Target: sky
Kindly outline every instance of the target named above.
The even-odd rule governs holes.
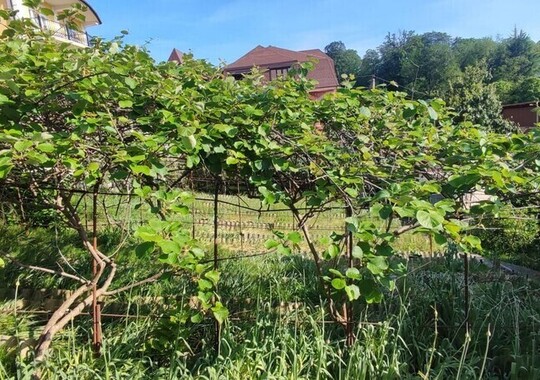
[[[534,41],[540,41],[540,29],[538,0],[267,0],[87,0],[101,18],[102,25],[89,28],[88,33],[109,39],[119,35],[122,30],[128,30],[127,43],[146,45],[155,59],[161,61],[168,58],[173,48],[193,53],[196,58],[206,59],[214,64],[233,62],[257,45],[271,45],[294,50],[318,48],[322,50],[330,42],[343,41],[347,48],[355,49],[362,56],[366,50],[378,47],[388,33],[410,30],[420,33],[435,31],[445,32],[455,37],[508,37],[516,27],[528,33]]]

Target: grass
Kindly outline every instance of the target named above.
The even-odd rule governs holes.
[[[280,256],[276,254],[220,262],[219,295],[231,314],[216,341],[213,321],[208,318],[200,324],[183,323],[181,305],[186,294],[192,294],[190,279],[179,275],[107,301],[104,311],[131,314],[137,318],[116,319],[104,318],[103,325],[105,340],[101,358],[94,358],[90,344],[92,335],[90,318],[82,315],[55,339],[51,355],[41,368],[44,378],[59,379],[342,379],[412,379],[485,378],[540,379],[540,352],[538,343],[540,327],[539,284],[517,277],[502,276],[477,263],[471,262],[469,326],[465,321],[463,264],[454,253],[427,259],[412,254],[429,252],[430,242],[424,235],[407,233],[398,240],[398,250],[410,257],[407,276],[398,279],[396,290],[385,294],[383,302],[377,305],[358,304],[354,310],[357,327],[355,345],[347,348],[342,328],[328,321],[311,258],[302,255]],[[25,228],[1,225],[0,230],[0,251],[9,253],[24,261],[55,267],[66,258],[77,272],[89,276],[88,258],[74,233],[59,228]],[[293,228],[289,213],[239,213],[234,204],[220,207],[220,257],[241,256],[246,253],[262,253],[263,242],[277,228]],[[10,302],[0,305],[0,333],[18,337],[19,342],[15,347],[0,344],[0,379],[29,378],[35,366],[30,357],[19,355],[21,344],[38,334],[43,318],[24,314]],[[0,283],[12,288],[18,283],[21,296],[27,287],[52,293],[58,289],[70,289],[71,283],[60,278],[37,274],[8,265],[0,274]],[[139,260],[134,253],[135,242],[128,239],[117,254],[117,262],[127,269],[119,273],[114,286],[122,285],[151,272],[156,264]],[[212,202],[196,201],[194,218],[207,224],[195,224],[197,237],[211,244]],[[101,214],[99,245],[106,252],[114,251],[125,235]],[[343,215],[333,210],[312,221],[313,232],[323,237],[328,229],[342,230]],[[136,228],[139,220],[120,206],[114,220],[130,219],[127,228]],[[239,202],[236,197],[222,196],[229,203]],[[240,200],[255,208],[257,200]],[[193,215],[186,215],[185,222],[193,222]],[[434,245],[433,250],[438,254],[441,248]]]
[[[160,301],[144,312],[168,317],[119,320],[105,319],[104,324],[105,343],[101,358],[94,358],[89,343],[91,338],[90,319],[82,316],[55,340],[53,353],[42,369],[45,378],[118,379],[364,379],[424,378],[435,379],[462,378],[497,378],[536,379],[540,371],[540,352],[537,343],[538,339],[540,307],[537,302],[540,291],[538,284],[517,278],[508,278],[488,271],[479,264],[472,265],[471,290],[471,325],[468,330],[464,323],[463,278],[458,261],[448,258],[430,260],[414,259],[407,276],[399,280],[397,290],[387,294],[381,305],[364,305],[356,309],[356,319],[361,322],[357,328],[357,342],[351,348],[345,345],[342,329],[325,321],[324,305],[319,298],[317,287],[313,282],[313,267],[311,261],[299,256],[270,256],[223,262],[220,295],[231,311],[231,317],[222,330],[219,352],[215,348],[212,323],[209,319],[200,325],[178,323],[174,317],[174,308],[164,308]],[[0,378],[26,378],[34,368],[31,360],[20,360],[13,352],[0,351]],[[174,296],[183,287],[181,282],[174,284],[160,284],[148,289],[137,297],[163,296],[165,300]],[[23,338],[36,328],[34,321],[25,316],[27,322],[19,323],[18,331]],[[2,327],[13,330],[13,319],[3,317]],[[131,312],[137,313],[137,305],[134,296]]]

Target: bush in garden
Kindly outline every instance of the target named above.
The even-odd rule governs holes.
[[[76,231],[89,263],[96,262],[98,269],[91,278],[83,278],[76,273],[52,271],[72,281],[79,286],[47,323],[38,342],[36,359],[43,360],[55,335],[92,303],[92,288],[96,285],[99,299],[152,282],[169,280],[173,274],[181,275],[193,283],[193,292],[179,308],[178,324],[198,324],[213,316],[221,326],[229,315],[217,289],[220,278],[218,261],[210,262],[203,245],[191,236],[190,228],[179,220],[191,210],[194,194],[177,186],[189,174],[204,167],[217,184],[236,174],[256,189],[263,208],[281,202],[295,217],[297,230],[286,234],[277,230],[264,249],[289,256],[304,241],[314,265],[314,277],[330,317],[346,330],[348,343],[354,342],[355,309],[366,303],[380,303],[385,289],[394,289],[396,276],[403,274],[403,265],[391,259],[399,236],[412,230],[431,236],[441,246],[452,240],[464,252],[481,250],[481,240],[470,233],[474,225],[462,220],[493,216],[506,196],[538,190],[539,134],[509,136],[487,132],[468,123],[456,125],[442,100],[412,101],[403,93],[354,89],[350,83],[318,102],[311,101],[308,92],[314,84],[305,77],[310,65],[298,68],[298,75],[265,84],[256,71],[239,82],[202,61],[188,59],[181,65],[154,62],[145,50],[124,44],[120,38],[110,42],[97,40],[90,49],[72,49],[35,30],[30,20],[12,21],[0,44],[0,71],[11,79],[0,85],[0,179],[4,187],[24,186],[37,200],[55,212],[66,226]],[[155,274],[126,285],[117,283],[117,271],[131,271],[116,256],[116,247],[96,246],[91,239],[93,231],[81,222],[80,191],[96,199],[109,190],[127,193],[149,207],[148,220],[141,226],[124,228],[124,233],[139,243],[134,252],[144,266],[151,261]],[[340,229],[315,242],[309,224],[335,202],[347,207],[347,214]],[[500,199],[469,210],[461,201],[464,195],[476,189],[483,189],[489,194],[500,194]],[[432,203],[432,194],[442,194],[445,199]],[[45,272],[51,268],[33,268]]]
[[[480,238],[485,252],[492,257],[503,260],[507,260],[529,266],[538,266],[539,252],[537,243],[540,236],[540,226],[536,217],[536,213],[531,213],[526,210],[516,209],[507,209],[499,214],[497,217],[492,217],[481,220],[474,234]]]

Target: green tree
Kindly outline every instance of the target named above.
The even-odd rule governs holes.
[[[494,56],[492,65],[493,69],[493,81],[501,80],[518,81],[526,77],[534,77],[540,75],[540,52],[534,42],[524,31],[515,29],[513,35],[501,42]]]
[[[479,65],[482,61],[487,65],[487,69],[491,76],[488,82],[495,83],[497,93],[503,103],[507,103],[529,101],[536,96],[535,83],[540,74],[540,53],[539,44],[534,42],[525,32],[516,29],[511,37],[496,41],[490,38],[453,38],[446,33],[432,32],[419,35],[411,31],[404,31],[386,36],[382,44],[376,50],[368,50],[362,60],[358,74],[357,85],[370,86],[370,75],[376,75],[384,83],[395,82],[413,96],[418,95],[430,97],[439,96],[447,100],[450,82],[463,73],[467,67]],[[334,48],[345,48],[337,44]],[[397,89],[390,84],[389,89]]]
[[[540,76],[540,49],[524,31],[515,29],[513,35],[506,39],[502,40],[492,60],[494,79],[496,81],[500,96],[504,103],[517,103],[537,100],[540,95],[537,83]]]
[[[459,71],[458,67],[455,61],[451,38],[447,33],[431,32],[412,37],[404,48],[405,58],[402,69],[402,76],[406,81],[408,86],[420,91],[429,96],[444,96],[448,89],[448,83]]]
[[[405,49],[412,37],[415,35],[413,31],[402,31],[397,34],[387,34],[383,43],[377,48],[380,58],[377,75],[386,80],[391,80],[403,85],[409,81],[405,78],[404,79],[402,70],[405,59]]]
[[[325,53],[331,57],[334,61],[337,74],[340,79],[344,75],[348,75],[350,74],[357,75],[360,69],[361,63],[361,59],[356,50],[351,49],[347,49],[344,43],[340,41],[336,41],[329,44],[325,47]]]
[[[357,85],[367,87],[371,86],[371,79],[373,75],[379,76],[379,67],[381,60],[378,51],[373,49],[368,49],[362,59],[362,61],[358,75]]]
[[[463,73],[450,82],[450,90],[447,99],[450,106],[454,108],[457,113],[456,121],[460,122],[467,121],[480,126],[488,130],[496,131],[502,133],[515,130],[515,126],[510,122],[506,120],[502,117],[502,104],[497,94],[497,90],[494,84],[489,83],[491,76],[484,61],[472,66],[466,67]]]
[[[520,81],[516,84],[510,87],[505,96],[505,101],[508,103],[516,103],[536,101],[540,101],[540,76],[536,77],[527,77]]]
[[[395,34],[388,34],[383,43],[377,50],[377,55],[371,52],[367,63],[362,69],[363,76],[369,70],[376,69],[374,74],[387,81],[394,81],[408,90],[414,97],[413,92],[419,93],[423,96],[441,96],[445,94],[448,88],[448,82],[459,70],[453,53],[451,37],[445,33],[433,32],[418,35],[411,31]]]
[[[453,43],[453,49],[457,63],[462,71],[467,67],[476,65],[480,62],[487,62],[489,64],[493,59],[493,57],[497,48],[497,42],[490,38],[463,38],[457,37]]]

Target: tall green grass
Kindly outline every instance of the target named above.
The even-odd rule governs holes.
[[[90,347],[91,325],[89,317],[81,317],[55,340],[50,358],[41,368],[44,378],[57,379],[374,379],[416,378],[431,379],[466,379],[487,378],[538,379],[540,372],[540,352],[538,344],[540,306],[537,301],[540,291],[538,284],[514,277],[505,277],[474,264],[470,281],[471,297],[470,327],[464,324],[463,282],[460,262],[450,258],[422,262],[411,266],[408,276],[398,280],[397,290],[387,294],[381,305],[359,305],[354,316],[360,322],[356,331],[357,341],[351,348],[346,346],[342,327],[328,323],[313,275],[312,263],[300,256],[280,257],[274,256],[222,262],[220,293],[231,311],[231,318],[223,327],[217,352],[212,320],[199,325],[177,323],[174,317],[174,308],[163,306],[163,299],[142,313],[134,301],[129,312],[145,314],[150,313],[155,317],[104,321],[105,344],[101,358],[95,358]],[[0,356],[0,378],[28,378],[35,367],[30,357],[23,359],[12,353]],[[147,289],[147,296],[161,295],[166,302],[174,304],[175,292],[182,292],[181,284],[170,283]],[[20,334],[25,336],[36,327],[28,323],[20,325]]]

